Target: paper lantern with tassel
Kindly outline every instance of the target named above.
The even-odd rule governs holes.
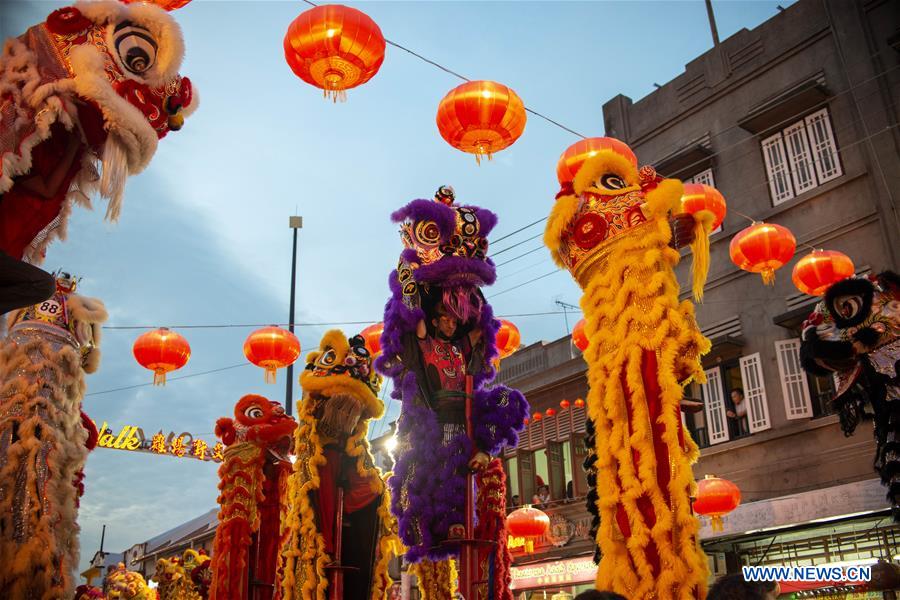
[[[583,353],[589,345],[589,341],[586,334],[585,329],[586,322],[584,318],[577,322],[572,331],[572,341],[577,348]]]
[[[496,337],[496,345],[501,359],[508,357],[518,349],[521,343],[521,338],[519,330],[516,325],[511,322],[504,319],[500,319],[500,325]]]
[[[740,505],[741,495],[739,488],[731,481],[707,474],[704,479],[698,482],[698,488],[697,497],[693,504],[694,511],[698,514],[710,517],[712,531],[723,531],[722,517],[732,511]]]
[[[171,11],[179,9],[190,3],[193,0],[122,0],[123,3],[127,4],[131,4],[140,2],[144,2],[156,5],[167,11]]]
[[[585,401],[581,398],[579,398],[575,400],[574,405],[576,408],[584,408],[585,406]]]
[[[190,346],[186,339],[178,333],[163,327],[144,333],[135,340],[133,347],[133,354],[137,362],[145,368],[154,371],[153,385],[165,385],[167,373],[181,368],[188,362],[191,352]]]
[[[243,348],[245,356],[250,362],[265,369],[265,382],[275,384],[277,369],[286,367],[294,363],[300,355],[301,346],[298,339],[293,333],[275,326],[268,326],[255,331],[249,335],[244,344]]]
[[[564,410],[568,409],[571,405],[570,401],[566,400],[568,399],[563,399],[560,403],[560,407]]]
[[[796,287],[803,293],[821,297],[832,284],[851,276],[855,273],[855,267],[851,259],[846,255],[840,252],[823,250],[814,250],[809,254],[803,257],[796,263],[792,273],[792,279]]]
[[[552,417],[556,415],[556,410],[553,408],[548,408],[545,413],[547,417]]]
[[[559,183],[564,189],[571,186],[576,174],[586,159],[595,155],[599,150],[604,149],[612,150],[626,158],[636,167],[638,162],[636,157],[630,148],[624,143],[614,138],[604,137],[594,137],[580,140],[567,148],[560,157],[557,164],[557,175]]]
[[[366,14],[356,9],[340,5],[321,5],[301,13],[290,25],[283,42],[286,60],[291,69],[300,79],[323,90],[324,96],[335,101],[346,99],[346,90],[366,83],[377,73],[384,60],[386,42],[378,25]]]
[[[726,215],[727,209],[725,200],[722,194],[716,189],[710,186],[703,184],[699,184],[685,183],[684,190],[681,200],[681,210],[686,213],[695,214],[702,210],[708,210],[715,216],[710,227],[710,231],[714,230],[721,225]]]
[[[374,356],[380,353],[381,349],[381,337],[385,326],[381,322],[368,326],[359,333],[365,340],[365,347],[369,350],[370,354]]]
[[[548,515],[541,510],[526,504],[525,506],[512,512],[507,516],[506,523],[509,535],[526,539],[526,553],[533,553],[534,549],[534,541],[539,539],[548,533],[550,528],[550,520]]]
[[[796,241],[790,230],[780,225],[767,223],[755,223],[733,236],[730,245],[730,256],[735,265],[744,270],[755,273],[760,273],[765,285],[774,285],[775,271],[791,260],[796,248]]]
[[[474,154],[479,165],[482,157],[492,158],[493,154],[513,144],[523,133],[527,118],[523,102],[513,90],[504,85],[491,81],[470,81],[451,90],[439,103],[436,120],[440,134],[448,144],[464,152]]]

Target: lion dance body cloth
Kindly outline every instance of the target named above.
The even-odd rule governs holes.
[[[119,217],[126,178],[143,170],[154,156],[159,139],[182,126],[184,117],[198,105],[190,81],[178,74],[184,52],[180,29],[170,15],[157,6],[144,3],[130,5],[108,0],[80,3],[52,12],[45,22],[31,28],[20,37],[7,39],[0,60],[0,251],[18,259],[40,264],[46,246],[55,237],[65,238],[68,217],[74,202],[89,206],[89,198],[96,192],[109,199],[106,217],[114,221]]]
[[[226,446],[223,463],[219,470],[220,484],[218,524],[214,541],[211,566],[212,576],[209,598],[213,600],[246,600],[250,598],[270,600],[275,596],[277,555],[282,541],[281,526],[287,507],[285,502],[290,465],[288,458],[296,422],[286,414],[280,405],[261,396],[251,394],[241,398],[234,408],[234,418],[220,418],[216,424],[215,432]],[[257,590],[251,596],[251,587]]]
[[[383,355],[375,362],[380,371],[394,380],[392,396],[402,402],[398,427],[397,464],[390,480],[392,510],[399,520],[399,534],[407,550],[406,559],[414,564],[424,560],[418,571],[431,573],[427,579],[450,581],[451,564],[444,560],[459,553],[458,544],[448,543],[448,538],[459,537],[464,518],[468,462],[479,452],[496,457],[506,445],[515,447],[529,407],[521,393],[502,385],[488,386],[495,373],[490,361],[497,356],[495,339],[499,324],[479,288],[495,281],[495,267],[487,255],[487,237],[497,222],[496,214],[478,207],[454,205],[452,189],[444,187],[433,200],[414,200],[391,216],[400,226],[404,247],[398,267],[388,278],[392,295],[386,306],[382,339]],[[473,441],[466,433],[466,397],[467,379],[473,393],[472,407]],[[496,549],[499,560],[505,560],[505,543]],[[439,572],[433,573],[432,562],[441,561]],[[441,584],[442,593],[449,597],[449,586]]]
[[[55,296],[40,304],[11,313],[9,334],[0,347],[0,566],[0,598],[71,598],[76,587],[71,575],[78,566],[79,549],[77,517],[78,499],[82,491],[83,468],[90,448],[97,443],[97,430],[81,410],[85,387],[85,374],[95,372],[99,364],[100,325],[108,316],[101,301],[74,294],[76,281],[66,274],[59,274]]]
[[[589,483],[597,487],[588,495],[589,509],[595,514],[596,539],[601,555],[597,579],[597,589],[613,590],[629,598],[686,599],[705,596],[708,563],[698,543],[698,520],[691,514],[690,495],[694,481],[690,466],[698,457],[697,446],[683,430],[679,411],[684,387],[692,378],[702,382],[703,373],[699,358],[710,347],[699,331],[690,301],[678,302],[679,286],[672,267],[679,262],[679,253],[668,245],[672,236],[668,214],[677,207],[682,193],[681,181],[660,179],[649,166],[638,170],[636,158],[625,143],[605,137],[603,147],[587,156],[571,181],[559,181],[563,186],[546,226],[545,241],[557,263],[570,271],[584,292],[581,301],[589,344],[584,356],[588,366],[588,430],[592,451],[587,462]]]
[[[395,521],[389,510],[389,499],[382,473],[374,464],[367,438],[370,420],[383,416],[384,405],[377,395],[381,381],[372,364],[374,358],[366,347],[364,338],[358,335],[348,339],[340,330],[325,332],[318,350],[308,354],[306,368],[299,379],[304,393],[297,410],[299,426],[295,436],[296,463],[290,479],[288,502],[293,507],[287,521],[288,537],[282,549],[282,600],[325,600],[329,584],[327,566],[335,561],[339,534],[341,550],[340,565],[354,569],[344,573],[344,598],[382,600],[391,584],[387,571],[389,560],[401,552]],[[343,505],[341,533],[336,531],[338,504]],[[342,504],[337,501],[339,488],[342,492]]]

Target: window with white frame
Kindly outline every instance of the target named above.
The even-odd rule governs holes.
[[[706,423],[709,444],[713,445],[769,429],[771,425],[768,408],[766,391],[759,352],[731,362],[705,370],[707,382],[700,386],[704,407],[704,419]],[[739,406],[745,406],[743,411],[739,410]]]
[[[708,168],[700,172],[689,178],[685,179],[684,183],[703,184],[711,187],[715,187],[715,183],[712,168]],[[717,228],[710,232],[711,235],[722,231],[722,225],[720,224]]]
[[[840,176],[842,172],[835,140],[827,107],[823,108],[794,123],[773,135],[761,140],[761,146],[773,205],[777,205]]]
[[[809,418],[813,416],[813,412],[807,375],[800,364],[800,338],[786,340],[775,342],[776,354],[781,382],[786,415],[788,419],[794,419]]]

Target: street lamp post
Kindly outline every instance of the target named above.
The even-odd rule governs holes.
[[[302,226],[302,216],[291,216],[289,219],[289,226],[293,231],[293,240],[292,261],[289,316],[289,332],[294,333],[296,282],[297,252],[297,245],[298,231]],[[293,363],[287,367],[286,384],[285,411],[288,416],[292,415]]]

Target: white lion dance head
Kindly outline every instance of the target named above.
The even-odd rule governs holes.
[[[96,191],[109,200],[106,217],[114,221],[120,212],[125,180],[146,167],[154,155],[158,140],[180,127],[198,103],[189,79],[178,74],[185,51],[180,29],[169,13],[154,4],[128,4],[111,0],[83,2],[52,12],[43,23],[33,26],[22,35],[6,41],[0,63],[0,249],[13,257],[39,263],[48,242],[55,237],[64,237],[66,221],[73,201],[88,205],[90,195]],[[60,164],[72,166],[60,173]]]

